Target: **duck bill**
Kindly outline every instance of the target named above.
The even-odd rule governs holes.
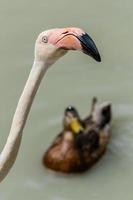
[[[81,124],[79,123],[77,119],[72,119],[71,124],[70,122],[70,127],[73,133],[77,134],[81,132],[83,132],[83,128]]]
[[[79,36],[77,36],[78,40],[79,40],[82,47],[82,49],[83,53],[84,53],[90,56],[94,59],[99,62],[101,62],[101,58],[98,50],[94,42],[90,36],[86,33],[83,34]]]

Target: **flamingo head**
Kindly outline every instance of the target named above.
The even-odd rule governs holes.
[[[38,37],[36,41],[35,50],[35,58],[40,61],[46,62],[49,64],[53,64],[56,60],[62,56],[69,50],[79,50],[95,59],[96,61],[100,62],[101,60],[101,58],[97,48],[94,42],[88,34],[83,31],[84,30],[77,28],[73,27],[71,28],[60,28],[48,30],[41,33]]]

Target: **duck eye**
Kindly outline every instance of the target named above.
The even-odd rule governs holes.
[[[42,38],[42,42],[47,43],[48,41],[48,37],[47,36],[43,36]]]

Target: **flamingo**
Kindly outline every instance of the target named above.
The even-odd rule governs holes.
[[[11,128],[5,145],[0,155],[0,182],[4,179],[12,167],[16,159],[21,142],[23,130],[33,101],[42,79],[48,68],[57,61],[57,60],[68,52],[68,50],[79,50],[92,57],[99,62],[101,61],[100,55],[96,46],[91,37],[80,28],[71,27],[69,28],[57,28],[45,31],[39,34],[35,43],[34,61],[32,68],[25,86],[19,100],[12,122]]]

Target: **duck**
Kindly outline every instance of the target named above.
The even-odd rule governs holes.
[[[112,114],[111,103],[105,102],[98,104],[98,100],[95,96],[92,101],[91,109],[90,113],[86,117],[82,119],[79,114],[77,110],[74,106],[69,106],[65,109],[64,114],[62,126],[62,130],[56,137],[50,146],[44,154],[43,159],[43,165],[47,168],[54,171],[58,172],[67,173],[78,173],[87,171],[90,168],[104,155],[107,149],[107,144],[108,144],[111,132],[111,128]]]

